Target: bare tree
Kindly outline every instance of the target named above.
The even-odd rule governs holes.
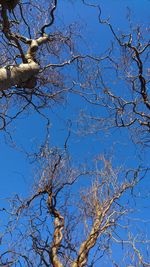
[[[42,149],[42,158],[39,154],[39,167],[38,176],[35,180],[34,193],[27,199],[22,199],[17,195],[11,202],[12,206],[9,215],[9,223],[1,239],[1,244],[4,250],[1,254],[0,261],[2,266],[52,266],[56,267],[69,266],[75,267],[88,266],[95,266],[97,260],[99,266],[102,255],[108,256],[108,262],[110,261],[109,256],[109,252],[111,248],[111,239],[117,242],[121,241],[115,240],[116,236],[115,232],[117,231],[119,236],[118,230],[122,217],[124,218],[129,212],[127,206],[121,204],[120,200],[127,191],[132,191],[145,174],[145,170],[130,170],[125,173],[121,173],[119,169],[114,170],[110,161],[101,156],[96,159],[95,169],[84,169],[80,167],[76,169],[72,167],[68,153],[57,148],[51,149],[47,146]],[[134,253],[137,257],[135,266],[147,266],[139,251],[136,247],[135,241],[128,240],[123,243],[131,244]],[[80,183],[80,179],[86,179],[85,187],[81,188]],[[103,167],[98,166],[101,161],[103,162]]]
[[[54,31],[55,14],[58,5],[57,1],[53,1],[46,3],[48,11],[45,23],[45,7],[43,1],[41,4],[27,3],[19,1],[1,1],[1,59],[0,79],[1,103],[1,128],[4,129],[8,124],[30,106],[38,112],[41,107],[45,107],[62,97],[64,93],[69,91],[80,95],[89,103],[99,106],[105,107],[106,112],[104,117],[92,115],[88,116],[88,124],[92,120],[92,130],[106,127],[108,128],[117,127],[122,128],[124,127],[129,128],[135,137],[140,136],[137,141],[145,144],[149,144],[149,108],[150,110],[148,84],[149,86],[149,70],[148,66],[149,54],[149,41],[147,31],[138,26],[133,28],[131,25],[131,19],[128,15],[129,25],[129,30],[125,33],[115,31],[110,21],[102,19],[101,11],[101,7],[91,4],[87,4],[86,1],[81,1],[86,5],[92,8],[96,8],[99,13],[98,19],[101,26],[109,28],[113,38],[112,45],[105,53],[97,56],[90,54],[79,54],[73,55],[75,51],[73,45],[72,30],[68,28],[67,35],[59,31]],[[66,67],[77,60],[76,70],[78,73],[78,80],[72,76],[69,83],[67,79],[63,77],[63,72],[59,70]],[[7,113],[8,107],[12,105],[13,100],[20,98],[22,103],[18,107],[13,115]],[[33,19],[30,19],[34,16],[38,16],[39,20],[37,26]],[[117,46],[121,51],[116,53]],[[67,53],[67,59],[62,55]],[[82,113],[82,119],[85,114]],[[52,34],[50,31],[52,27]],[[22,30],[23,26],[25,30]]]
[[[31,108],[40,113],[41,108],[46,107],[57,101],[62,100],[65,92],[69,90],[67,83],[64,80],[62,72],[58,70],[73,63],[76,59],[73,54],[72,30],[68,28],[64,33],[56,29],[50,30],[55,21],[55,12],[57,8],[57,1],[44,1],[40,3],[32,1],[28,2],[10,0],[12,1],[0,1],[1,16],[0,19],[1,30],[0,37],[1,58],[0,69],[0,87],[1,109],[0,117],[1,119],[1,129],[5,129],[7,125],[24,111]],[[9,109],[15,106],[11,112],[9,115]]]
[[[149,83],[149,68],[148,64],[149,60],[149,46],[150,48],[149,31],[147,25],[145,27],[141,25],[133,26],[131,14],[128,11],[127,18],[129,27],[126,31],[116,30],[111,23],[111,18],[103,20],[101,7],[90,3],[91,2],[82,1],[86,6],[97,9],[98,15],[98,21],[101,27],[109,28],[112,38],[111,47],[110,45],[104,54],[90,59],[94,61],[94,67],[89,68],[89,66],[86,62],[82,64],[82,70],[86,78],[81,80],[80,85],[86,92],[81,91],[82,96],[91,104],[105,108],[105,116],[99,116],[93,112],[93,115],[88,115],[81,112],[81,121],[90,124],[85,129],[93,129],[93,132],[105,127],[110,129],[115,127],[120,128],[126,128],[130,129],[135,141],[147,145],[149,144],[150,118],[150,108]]]
[[[149,113],[150,105],[148,87],[149,81],[148,74],[149,42],[146,35],[144,40],[139,26],[125,34],[121,33],[117,34],[109,20],[103,20],[101,14],[101,8],[82,0],[83,4],[96,9],[99,13],[98,21],[101,26],[108,27],[113,37],[113,44],[105,53],[98,55],[76,53],[73,42],[73,35],[71,25],[65,33],[55,28],[55,15],[57,11],[58,1],[30,1],[0,0],[1,15],[0,20],[0,41],[1,53],[0,72],[0,115],[1,123],[0,128],[5,130],[7,125],[24,111],[31,107],[41,114],[41,108],[46,108],[54,101],[61,100],[66,92],[71,92],[86,100],[88,104],[104,108],[105,116],[98,116],[96,112],[90,115],[82,114],[81,121],[77,120],[79,125],[82,121],[89,132],[93,134],[95,130],[117,127],[127,128],[142,134],[137,141],[149,143],[150,118]],[[91,267],[103,265],[106,261],[106,266],[149,266],[149,239],[131,234],[128,216],[132,210],[128,204],[128,200],[132,199],[135,190],[148,172],[148,168],[140,167],[133,169],[114,167],[111,159],[100,155],[94,160],[95,164],[91,163],[80,165],[74,164],[68,150],[67,143],[70,136],[70,131],[63,150],[51,147],[47,144],[41,147],[40,152],[34,155],[37,166],[31,192],[25,200],[18,194],[9,200],[10,208],[6,207],[1,208],[0,212],[7,222],[2,227],[0,235],[0,266],[25,266],[82,267],[86,266]],[[126,248],[123,252],[123,261],[121,265],[116,255],[114,247],[119,245]],[[75,64],[75,71],[65,76],[66,67]],[[118,46],[120,52],[115,53]]]

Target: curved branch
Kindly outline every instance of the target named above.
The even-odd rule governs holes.
[[[45,28],[50,27],[54,22],[55,17],[54,19],[54,13],[57,7],[57,0],[55,0],[54,3],[53,9],[52,7],[50,14],[51,18],[51,21],[47,24],[44,25],[41,29],[42,36],[43,36],[45,32]]]
[[[101,205],[99,202],[98,200],[98,202],[95,206],[96,217],[95,218],[89,234],[86,240],[81,243],[77,259],[73,262],[72,267],[82,267],[86,266],[88,260],[88,256],[90,251],[95,245],[99,236],[103,234],[106,230],[108,228],[114,225],[114,224],[113,220],[110,220],[110,216],[108,216],[108,214],[114,202],[121,197],[124,192],[130,188],[134,187],[133,186],[133,184],[130,184],[126,183],[122,185],[119,191],[115,193],[113,197],[109,200],[104,201]]]
[[[34,88],[36,85],[36,75],[39,73],[40,67],[36,60],[35,56],[39,46],[48,41],[48,37],[46,35],[35,40],[32,40],[25,56],[27,63],[22,63],[19,65],[12,66],[7,66],[0,69],[0,91],[9,89],[13,86],[21,87],[26,88]]]

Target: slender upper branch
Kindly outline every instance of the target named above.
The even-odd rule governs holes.
[[[54,0],[54,4],[52,9],[51,10],[50,14],[51,18],[51,21],[47,24],[44,25],[41,29],[42,36],[43,36],[45,32],[45,28],[50,27],[54,22],[55,17],[54,19],[54,13],[57,7],[57,0]]]
[[[82,267],[86,266],[88,260],[88,256],[91,249],[96,244],[98,237],[104,233],[107,229],[108,228],[115,224],[114,223],[110,218],[109,220],[108,211],[109,213],[112,206],[112,205],[115,201],[121,197],[121,196],[125,191],[133,186],[132,184],[125,184],[120,188],[119,192],[116,192],[113,197],[109,200],[106,200],[104,203],[100,204],[99,201],[95,201],[98,203],[95,206],[95,214],[96,212],[95,218],[92,225],[91,230],[85,241],[83,241],[81,245],[79,250],[77,259],[73,262],[72,267]]]

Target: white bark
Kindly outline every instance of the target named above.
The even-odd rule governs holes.
[[[31,88],[35,87],[36,83],[36,75],[39,73],[40,67],[36,62],[35,57],[39,46],[48,41],[48,36],[44,36],[42,37],[41,37],[36,40],[32,40],[29,47],[26,55],[25,56],[27,63],[22,63],[19,65],[12,66],[8,66],[1,68],[0,69],[0,91],[9,89],[13,86],[29,88]]]
[[[18,87],[20,86],[24,87],[24,86],[29,88],[34,87],[30,84],[32,84],[32,77],[33,77],[38,74],[39,70],[39,65],[33,61],[29,63],[21,63],[20,65],[16,66],[10,66],[4,67],[0,69],[0,91],[9,89],[10,88],[13,86],[17,85]]]

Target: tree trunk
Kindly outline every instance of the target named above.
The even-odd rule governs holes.
[[[32,88],[36,85],[36,82],[35,75],[37,75],[39,71],[39,66],[36,62],[32,61],[29,63],[21,63],[20,65],[16,66],[7,66],[0,69],[0,91],[9,89],[10,88],[13,86],[21,87]]]

